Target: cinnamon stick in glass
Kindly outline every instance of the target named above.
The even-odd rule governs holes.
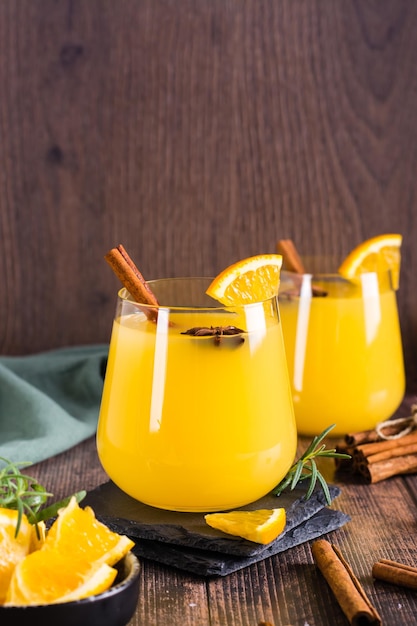
[[[278,253],[282,255],[285,265],[285,270],[300,274],[305,274],[306,272],[304,266],[296,248],[292,240],[290,239],[280,239],[277,244],[277,249]]]
[[[373,565],[372,574],[375,579],[416,590],[417,588],[417,568],[386,559],[381,559]]]
[[[378,613],[366,595],[359,581],[342,555],[340,551],[326,540],[320,539],[312,543],[312,551],[314,559],[317,565],[330,587],[343,612],[352,626],[364,626],[367,624],[374,626],[380,626],[382,622]]]
[[[135,302],[147,305],[157,306],[158,302],[156,297],[123,246],[121,244],[110,250],[104,257],[116,275],[133,298]],[[155,309],[147,309],[144,307],[143,309],[146,315],[151,319],[155,320],[157,314]]]
[[[306,272],[304,265],[298,252],[292,240],[290,239],[282,239],[277,242],[277,252],[282,255],[284,264],[283,266],[285,270],[301,275],[305,274]],[[322,297],[327,295],[326,291],[320,287],[312,284],[312,295]]]

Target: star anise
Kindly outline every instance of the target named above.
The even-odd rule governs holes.
[[[195,327],[191,328],[186,331],[182,332],[181,334],[193,336],[198,337],[202,337],[213,336],[215,345],[219,345],[223,337],[237,336],[239,343],[243,343],[245,338],[238,336],[246,331],[232,325],[228,326],[204,327]]]

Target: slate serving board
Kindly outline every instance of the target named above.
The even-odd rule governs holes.
[[[287,523],[284,532],[273,542],[265,546],[223,533],[208,526],[204,519],[204,513],[187,513],[167,511],[148,506],[135,500],[123,492],[111,480],[89,492],[81,504],[93,507],[97,517],[115,531],[130,536],[136,543],[134,551],[138,556],[150,559],[202,576],[223,576],[273,555],[337,529],[351,519],[346,514],[328,508],[322,489],[317,489],[309,500],[304,500],[305,488],[301,486],[293,491],[285,493],[278,497],[270,494],[241,509],[248,510],[285,507],[287,515]],[[340,489],[332,484],[329,488],[332,500],[339,495]]]

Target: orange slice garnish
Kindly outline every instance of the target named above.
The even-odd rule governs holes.
[[[355,279],[363,273],[370,272],[376,272],[391,271],[393,288],[398,289],[400,269],[402,236],[399,234],[383,234],[367,240],[360,244],[348,255],[340,266],[338,271],[340,275],[347,279]]]
[[[275,254],[263,254],[244,259],[231,265],[221,272],[212,282],[206,292],[211,297],[226,305],[232,306],[264,301],[278,294],[282,261],[282,256]]]

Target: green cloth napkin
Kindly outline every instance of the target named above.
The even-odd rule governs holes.
[[[20,357],[0,356],[0,456],[16,462],[27,461],[36,463],[66,450],[94,434],[96,430],[108,349],[107,344],[66,348]]]

